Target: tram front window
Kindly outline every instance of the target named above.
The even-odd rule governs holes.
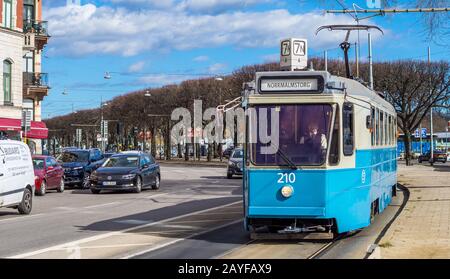
[[[331,105],[319,104],[303,104],[299,105],[261,105],[255,107],[258,124],[262,121],[266,121],[267,131],[260,131],[261,125],[250,125],[252,129],[257,129],[252,131],[256,138],[256,143],[252,143],[251,157],[254,164],[259,165],[273,165],[286,166],[294,164],[297,165],[321,165],[325,162],[329,139],[329,132],[332,119],[333,109]],[[271,135],[272,139],[278,135],[272,135],[271,118],[274,113],[278,115],[279,120],[278,139],[278,146],[276,146],[274,152],[269,153],[263,150],[274,143],[272,142],[262,141],[261,135]],[[266,113],[260,113],[265,109]]]

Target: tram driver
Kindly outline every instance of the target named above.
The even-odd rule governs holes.
[[[308,131],[300,140],[300,144],[305,144],[308,155],[308,159],[309,163],[313,163],[313,164],[322,162],[322,161],[326,154],[327,146],[327,142],[326,135],[322,133],[319,133],[319,127],[317,123],[311,122],[308,126]]]

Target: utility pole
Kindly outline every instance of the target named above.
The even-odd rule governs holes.
[[[371,33],[368,33],[368,41],[369,55],[368,60],[369,58],[369,85],[370,89],[374,90],[373,75],[373,71],[372,54],[372,44]]]
[[[325,71],[328,71],[328,59],[327,50],[325,50],[324,53],[324,59],[325,67]]]
[[[433,165],[434,161],[434,155],[433,128],[433,107],[431,107],[430,120],[431,121],[430,126],[430,149],[431,147],[430,156],[430,164]],[[432,92],[431,85],[431,54],[430,47],[428,47],[428,60],[429,72],[430,76],[429,83],[430,97]]]
[[[358,43],[355,43],[355,53],[356,69],[356,77],[359,78],[359,47]]]

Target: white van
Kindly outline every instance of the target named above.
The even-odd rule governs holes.
[[[19,141],[5,140],[0,140],[0,207],[6,207],[18,209],[20,214],[30,214],[32,209],[32,201],[34,194],[35,187],[34,183],[35,179],[31,153],[29,148],[26,144]]]

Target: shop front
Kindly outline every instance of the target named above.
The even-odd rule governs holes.
[[[48,130],[44,122],[35,121],[31,121],[31,126],[30,130],[26,132],[22,131],[21,124],[21,119],[0,118],[0,138],[3,139],[17,140],[21,140],[25,142],[29,145],[30,149],[33,154],[42,154],[42,140],[47,139],[48,137]]]

